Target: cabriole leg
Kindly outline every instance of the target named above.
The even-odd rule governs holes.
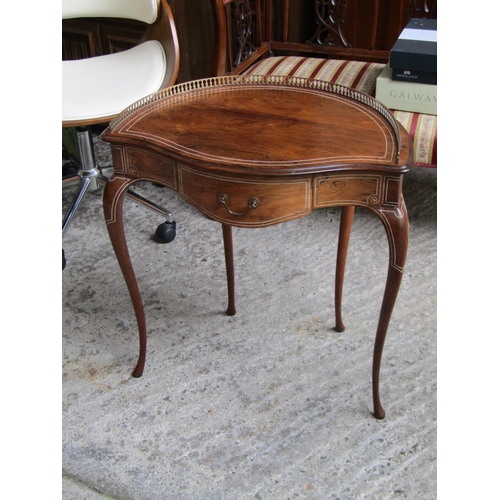
[[[335,311],[336,323],[334,329],[338,332],[342,332],[346,329],[342,319],[342,297],[347,255],[348,248],[355,208],[354,206],[343,206],[341,212],[341,214],[338,245],[336,267],[335,282]]]
[[[374,408],[374,416],[379,419],[384,418],[385,412],[380,400],[379,385],[380,371],[382,354],[387,331],[402,279],[408,244],[408,218],[405,203],[401,196],[400,207],[392,209],[379,208],[374,211],[384,224],[389,242],[389,266],[385,290],[380,313],[375,342],[374,349],[372,372],[372,381]]]
[[[141,297],[126,242],[123,221],[123,202],[128,188],[134,181],[117,176],[113,176],[106,185],[103,196],[103,205],[106,223],[111,242],[128,288],[135,312],[139,331],[139,357],[135,368],[131,374],[135,377],[140,377],[144,370],[146,355],[146,324],[144,310]]]

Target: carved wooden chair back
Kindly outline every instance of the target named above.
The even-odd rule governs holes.
[[[215,26],[215,40],[214,55],[212,61],[212,75],[217,76],[228,74],[240,74],[263,56],[269,52],[269,41],[265,42],[262,29],[261,0],[217,0],[212,0]]]
[[[216,27],[216,45],[211,74],[217,75],[242,73],[258,60],[269,55],[302,55],[358,61],[387,63],[391,48],[407,22],[412,17],[437,18],[437,0],[401,0],[392,2],[389,8],[384,0],[270,0],[212,0]]]

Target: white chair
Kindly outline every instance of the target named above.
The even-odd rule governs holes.
[[[79,187],[63,221],[62,230],[63,237],[86,193],[98,189],[100,184],[105,183],[113,169],[109,168],[106,174],[96,165],[90,125],[107,124],[124,109],[138,100],[152,93],[174,84],[178,74],[180,57],[177,33],[171,9],[166,0],[62,0],[62,18],[120,18],[137,20],[148,24],[141,42],[137,46],[121,52],[84,59],[62,62],[62,126],[76,128],[80,160],[77,173],[63,178],[63,186],[78,183]],[[128,195],[140,203],[166,216],[167,222],[159,226],[156,235],[161,242],[171,241],[175,236],[175,223],[170,212],[150,202],[134,192],[129,191]],[[63,251],[63,269],[65,261]]]

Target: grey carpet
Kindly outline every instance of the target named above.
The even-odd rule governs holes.
[[[225,317],[226,294],[221,226],[207,219],[167,189],[145,183],[140,192],[173,210],[178,227],[176,240],[163,246],[151,238],[162,218],[126,200],[126,227],[129,247],[145,306],[148,328],[148,355],[143,378],[131,378],[138,351],[137,329],[130,299],[107,235],[99,192],[87,196],[62,243],[69,261],[63,275],[63,388],[63,498],[68,499],[301,499],[436,499],[436,170],[415,169],[406,176],[404,191],[410,219],[410,240],[406,270],[387,337],[381,372],[381,397],[388,416],[380,422],[371,416],[371,360],[374,336],[387,268],[387,240],[381,223],[367,210],[357,209],[349,251],[344,298],[345,333],[334,332],[333,284],[339,209],[319,209],[306,218],[265,229],[234,230],[237,315]],[[100,163],[110,163],[107,146],[98,144]],[[72,199],[70,189],[63,191],[63,207]]]

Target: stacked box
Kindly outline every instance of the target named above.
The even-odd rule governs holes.
[[[376,98],[391,109],[437,115],[437,19],[411,19],[398,38],[390,53],[389,63],[377,79],[376,88]]]

